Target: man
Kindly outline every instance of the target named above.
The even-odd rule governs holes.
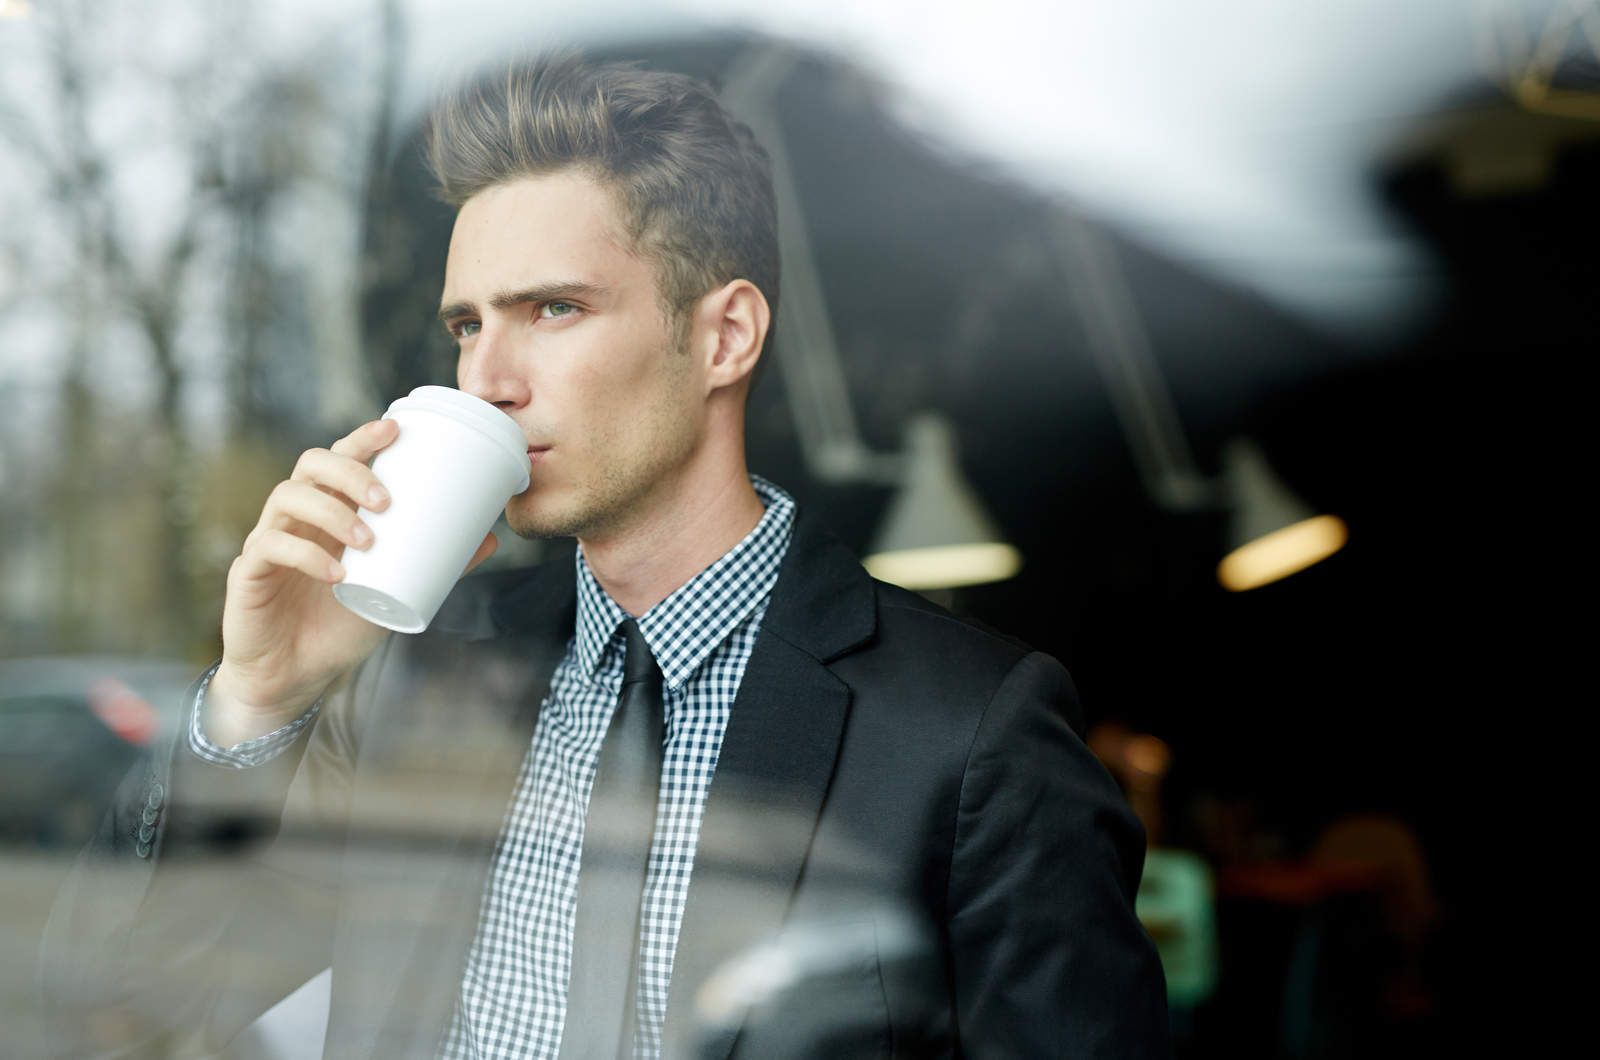
[[[383,1057],[774,1056],[1145,1056],[1165,1051],[1165,1011],[1155,954],[1131,913],[1143,838],[1117,791],[1074,734],[1075,694],[1060,665],[872,579],[777,487],[748,475],[742,441],[746,393],[769,336],[777,290],[775,209],[765,154],[700,85],[679,76],[566,62],[510,68],[446,100],[430,123],[429,158],[445,197],[458,206],[439,317],[459,346],[458,385],[503,410],[526,432],[532,482],[505,510],[519,535],[578,539],[572,564],[464,580],[426,635],[388,638],[334,601],[341,549],[372,542],[356,512],[388,503],[368,461],[398,436],[393,421],[372,422],[302,459],[271,495],[228,576],[222,661],[199,684],[190,732],[171,758],[136,775],[53,917],[45,984],[67,1034],[106,1028],[155,1052],[188,1035],[213,1050],[295,985],[331,963],[334,983],[326,1055]],[[609,801],[624,728],[643,710],[657,715],[635,882],[613,887],[639,807]],[[84,974],[73,954],[115,954],[113,977]]]

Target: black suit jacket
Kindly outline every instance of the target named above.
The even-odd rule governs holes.
[[[1163,982],[1153,947],[1132,914],[1144,837],[1118,790],[1077,737],[1078,707],[1069,677],[1055,660],[956,619],[914,595],[870,580],[849,551],[801,515],[738,694],[710,789],[675,959],[664,1032],[667,1056],[716,1058],[809,1056],[1144,1057],[1168,1053]],[[466,579],[424,636],[391,638],[326,705],[307,739],[275,762],[243,772],[210,766],[179,748],[136,772],[64,890],[47,933],[43,983],[61,1048],[66,1055],[171,1055],[217,1048],[289,990],[332,963],[328,1057],[431,1058],[451,1013],[502,819],[552,673],[573,630],[575,594],[570,564]]]

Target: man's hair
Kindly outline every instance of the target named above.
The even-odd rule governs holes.
[[[685,323],[688,310],[706,293],[741,277],[759,288],[776,314],[778,289],[777,221],[770,160],[747,126],[728,117],[706,84],[681,74],[651,71],[624,64],[589,64],[571,56],[512,63],[447,95],[434,109],[426,130],[426,156],[442,199],[457,207],[485,188],[575,167],[591,176],[618,197],[633,250],[655,262],[659,298],[669,320]]]

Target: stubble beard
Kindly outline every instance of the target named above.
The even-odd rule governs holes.
[[[566,537],[595,538],[623,531],[644,512],[653,492],[658,491],[688,463],[697,446],[695,432],[684,427],[684,407],[665,394],[647,411],[648,423],[643,451],[633,455],[628,464],[606,463],[587,481],[575,484],[576,496],[560,509],[538,505],[536,484],[529,496],[514,498],[506,510],[507,523],[518,536],[535,541]],[[683,346],[662,350],[679,371],[687,371],[687,348]],[[602,441],[596,445],[597,451],[615,451],[615,444]],[[668,376],[669,383],[682,382],[676,371]]]
[[[630,506],[630,490],[625,476],[609,474],[597,482],[585,483],[581,496],[564,510],[541,509],[530,496],[528,507],[518,510],[514,504],[508,506],[506,513],[508,525],[520,537],[531,540],[545,540],[568,537],[583,538],[603,533],[617,525]]]

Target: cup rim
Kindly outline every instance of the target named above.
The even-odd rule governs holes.
[[[443,415],[476,431],[495,443],[517,463],[521,472],[521,484],[515,492],[519,493],[526,489],[529,481],[529,469],[526,438],[521,429],[508,415],[482,399],[454,388],[436,385],[424,385],[414,389],[407,395],[392,402],[386,415],[401,411],[428,411]]]

